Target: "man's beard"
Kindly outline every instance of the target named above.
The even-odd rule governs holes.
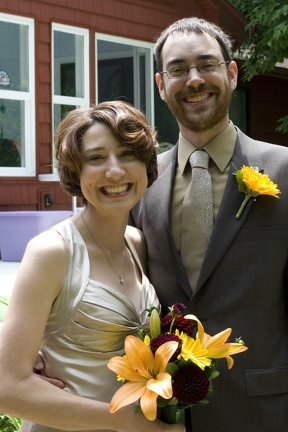
[[[224,119],[227,115],[231,101],[232,93],[229,83],[226,83],[225,88],[220,95],[218,88],[214,87],[207,90],[204,86],[200,87],[195,91],[188,93],[178,92],[172,97],[168,96],[165,89],[165,100],[170,110],[180,125],[194,132],[203,132],[211,129]],[[203,107],[195,108],[191,107],[191,111],[189,108],[183,101],[183,97],[191,96],[197,93],[209,92],[209,90],[213,90],[213,95],[215,102],[212,108]]]

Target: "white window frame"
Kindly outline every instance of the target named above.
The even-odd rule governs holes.
[[[5,90],[0,88],[0,99],[16,100],[24,102],[24,134],[22,142],[25,147],[25,166],[21,167],[0,167],[0,177],[31,177],[36,175],[36,149],[35,130],[36,126],[35,117],[35,45],[34,38],[35,32],[34,27],[34,19],[1,13],[0,14],[0,20],[20,25],[24,25],[28,27],[28,72],[28,92]]]
[[[134,53],[133,57],[134,67],[134,93],[135,97],[134,106],[139,109],[141,109],[138,102],[139,97],[139,93],[138,89],[140,88],[138,63],[139,53],[142,47],[149,50],[145,55],[146,76],[147,80],[145,88],[146,116],[152,128],[154,128],[154,79],[153,56],[153,52],[154,44],[148,42],[100,33],[95,33],[95,87],[96,91],[95,98],[98,104],[98,62],[99,56],[97,50],[97,40],[101,40],[116,43],[129,45],[134,47]]]
[[[90,103],[89,86],[90,81],[89,70],[89,30],[87,29],[71,26],[66,25],[58,23],[52,23],[52,68],[52,117],[52,136],[54,137],[54,131],[55,127],[54,122],[54,105],[72,105],[78,108],[88,107]],[[83,97],[77,97],[63,96],[55,94],[55,85],[54,68],[55,64],[54,49],[54,31],[67,33],[75,35],[83,36],[84,43],[83,50],[83,54],[84,58],[83,63],[84,70],[83,75],[83,82],[80,84],[83,85]],[[56,173],[55,163],[53,163],[53,173]],[[70,61],[69,57],[67,57],[65,62],[69,63]],[[54,148],[54,138],[53,139],[53,150]],[[54,161],[54,155],[53,158]]]

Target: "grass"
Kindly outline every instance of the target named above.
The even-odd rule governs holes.
[[[22,423],[22,420],[15,417],[4,414],[0,414],[0,431],[3,432],[14,432],[19,430]]]

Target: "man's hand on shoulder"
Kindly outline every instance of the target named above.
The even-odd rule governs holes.
[[[42,379],[59,388],[62,389],[64,388],[64,383],[61,381],[55,378],[51,378],[45,375],[45,365],[41,356],[39,353],[34,364],[34,373],[35,373]]]

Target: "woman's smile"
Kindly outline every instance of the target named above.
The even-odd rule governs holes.
[[[104,195],[111,196],[117,196],[125,194],[132,188],[132,184],[130,183],[126,183],[124,184],[118,185],[114,185],[104,186],[100,188],[100,190]]]

